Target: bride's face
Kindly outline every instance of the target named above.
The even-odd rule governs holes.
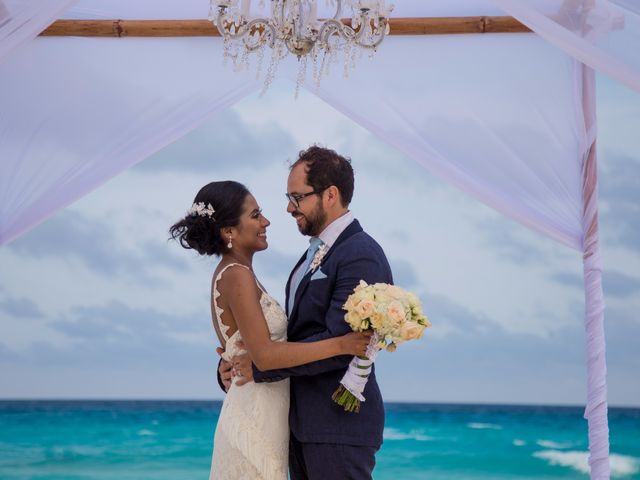
[[[232,236],[233,250],[237,248],[252,252],[264,250],[268,247],[266,230],[270,223],[268,219],[263,214],[254,197],[249,193],[245,198],[239,224],[233,228],[234,231]]]

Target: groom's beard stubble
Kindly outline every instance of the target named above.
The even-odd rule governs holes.
[[[298,212],[297,217],[294,213],[294,218],[301,216],[306,220],[298,226],[301,233],[308,236],[318,236],[321,232],[321,228],[326,223],[327,215],[321,203],[314,210],[307,215]]]

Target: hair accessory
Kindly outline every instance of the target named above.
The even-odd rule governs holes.
[[[193,215],[206,216],[211,218],[215,221],[214,215],[215,211],[210,203],[205,206],[204,202],[197,202],[199,203],[194,203],[188,212],[188,215]]]

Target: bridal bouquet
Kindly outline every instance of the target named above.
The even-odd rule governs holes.
[[[406,341],[421,338],[425,328],[432,326],[423,312],[420,301],[417,296],[396,286],[383,283],[369,285],[361,280],[359,284],[348,298],[342,309],[346,310],[345,320],[354,331],[364,331],[372,328],[374,332],[365,356],[354,357],[332,398],[338,404],[344,407],[345,411],[359,413],[360,403],[366,399],[362,395],[374,361],[379,351],[383,348],[391,352],[395,351],[398,345]]]

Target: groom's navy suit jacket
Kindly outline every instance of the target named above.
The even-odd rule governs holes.
[[[359,413],[348,413],[331,399],[351,360],[352,356],[339,356],[295,367],[261,372],[254,368],[254,381],[259,382],[271,382],[290,377],[291,401],[289,421],[292,434],[301,442],[342,444],[377,447],[381,446],[384,421],[384,408],[374,369],[371,374],[363,393],[366,401],[362,402]],[[298,287],[292,309],[288,314],[288,340],[294,342],[310,342],[343,335],[352,330],[344,319],[345,312],[342,308],[348,297],[361,280],[371,283],[381,282],[392,283],[392,273],[383,250],[374,239],[364,232],[357,220],[354,220],[340,235],[324,257],[318,269],[306,273]],[[290,292],[291,274],[287,286],[287,298]],[[293,271],[304,261],[306,253],[299,261]]]

